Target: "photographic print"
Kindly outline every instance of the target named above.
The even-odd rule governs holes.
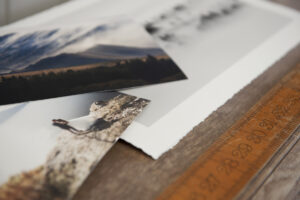
[[[151,99],[151,104],[140,117],[136,119],[124,137],[126,141],[140,148],[155,159],[178,143],[192,128],[198,124],[266,69],[295,45],[299,42],[299,13],[289,9],[264,1],[242,0],[168,0],[162,1],[154,0],[150,3],[146,0],[105,0],[83,9],[87,19],[94,19],[101,16],[104,11],[106,15],[113,11],[112,15],[119,13],[135,16],[153,36],[155,40],[173,59],[180,67],[188,77],[187,81],[174,82],[170,84],[163,84],[142,88],[127,89],[125,93]],[[80,20],[80,15],[72,12],[72,15],[64,16],[64,23],[75,19]],[[62,21],[56,21],[52,18],[52,23],[62,23]],[[100,14],[98,6],[102,8]],[[182,116],[186,116],[183,123]],[[153,141],[154,145],[148,142]]]
[[[190,0],[186,0],[179,3],[168,9],[163,13],[162,13],[150,20],[145,24],[145,28],[148,32],[159,40],[166,43],[170,45],[174,44],[180,44],[185,45],[190,40],[189,37],[195,37],[196,33],[198,35],[214,23],[219,19],[233,14],[243,4],[238,0],[214,0],[206,1]]]
[[[79,187],[105,154],[113,145],[118,139],[122,133],[150,101],[143,99],[119,93],[103,93],[103,98],[95,102],[91,105],[89,115],[69,121],[57,118],[52,120],[52,124],[56,127],[55,130],[33,131],[25,135],[21,132],[0,134],[0,199],[6,199],[15,200],[20,199],[27,200],[54,199],[58,200],[71,199]]]
[[[14,24],[13,27],[1,28],[2,32],[13,28],[21,30],[24,26],[33,28],[37,26],[47,25],[68,24],[90,21],[98,21],[105,17],[123,14],[127,16],[132,16],[148,30],[149,23],[159,30],[152,32],[154,39],[180,67],[187,76],[189,80],[136,88],[126,90],[126,93],[151,99],[151,103],[136,120],[132,123],[130,129],[120,137],[156,159],[171,148],[195,126],[201,122],[236,93],[249,83],[297,44],[300,40],[299,17],[299,12],[264,1],[242,0],[151,0],[103,0],[101,1],[86,1],[85,6],[80,6],[82,1],[72,1],[67,6],[72,12],[62,15],[66,7],[57,7],[41,16],[34,16],[30,19]],[[45,120],[53,110],[58,111],[67,118],[67,114],[77,111],[77,109],[54,109],[58,103],[62,108],[66,107],[71,108],[72,102],[77,102],[75,108],[80,106],[79,101],[84,97],[93,97],[91,93],[72,96],[68,101],[62,102],[56,99],[46,99],[41,110],[40,101],[29,102],[21,108],[16,106],[8,110],[3,111],[3,115],[9,115],[10,119],[0,125],[0,132],[8,131],[15,132],[21,128],[26,129],[35,129],[35,120]],[[165,34],[172,35],[168,41],[160,37]],[[190,20],[192,24],[184,24]],[[14,124],[19,124],[18,128]]]
[[[239,0],[186,0],[145,21],[145,28],[152,33],[155,39],[169,54],[184,71],[189,78],[187,81],[172,84],[160,85],[143,89],[137,88],[126,91],[126,93],[151,99],[151,104],[128,133],[130,142],[156,158],[179,142],[195,126],[204,120],[235,94],[263,72],[298,43],[300,39],[299,13],[284,8],[265,1]],[[144,142],[136,141],[134,136],[143,138]],[[155,141],[155,149],[147,141]],[[163,137],[166,142],[157,144]],[[181,116],[185,116],[184,124]]]
[[[184,74],[165,52],[154,43],[152,39],[143,28],[129,20],[121,19],[107,19],[96,24],[86,23],[81,25],[40,28],[35,30],[26,30],[2,34],[0,37],[0,94],[1,92],[0,104],[5,104],[63,96],[94,91],[98,91],[111,90],[178,80],[187,79]]]

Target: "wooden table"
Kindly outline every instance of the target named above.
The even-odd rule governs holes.
[[[74,200],[114,199],[131,200],[155,199],[165,188],[182,174],[196,159],[203,152],[224,132],[242,116],[279,80],[293,68],[296,64],[300,62],[300,43],[296,48],[289,52],[284,58],[279,61],[223,105],[218,110],[214,112],[203,122],[198,125],[189,133],[171,150],[162,155],[158,160],[154,160],[149,157],[134,147],[122,141],[118,142],[103,159],[86,181],[75,196]],[[255,195],[253,199],[300,199],[300,141],[294,147]],[[295,8],[300,10],[300,0],[272,0],[275,2]]]

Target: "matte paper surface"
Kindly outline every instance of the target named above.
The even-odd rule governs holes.
[[[148,100],[138,98],[131,96],[118,93],[106,93],[102,92],[102,97],[91,105],[89,115],[69,121],[59,119],[59,115],[52,119],[53,124],[51,128],[32,131],[28,132],[20,130],[15,132],[1,132],[0,137],[0,199],[6,199],[15,200],[19,199],[28,200],[53,199],[70,199],[97,164],[118,139],[123,132],[148,103]],[[47,123],[51,124],[50,119]]]
[[[266,1],[256,0],[207,0],[202,1],[198,0],[112,0],[88,0],[86,1],[73,1],[66,4],[6,27],[2,30],[17,29],[24,27],[31,27],[44,24],[60,24],[72,23],[83,20],[98,20],[104,17],[119,14],[126,14],[143,24],[159,44],[174,60],[186,74],[189,78],[188,80],[134,89],[126,91],[131,94],[151,99],[151,103],[122,136],[123,139],[131,143],[153,157],[157,158],[171,148],[195,126],[205,119],[208,115],[222,105],[236,93],[283,56],[300,41],[300,22],[299,13],[290,9]],[[25,120],[30,107],[38,106],[33,103],[29,103],[22,109],[15,107],[9,109],[16,109],[9,113],[17,112],[15,121]],[[72,100],[77,103],[84,98],[92,98],[94,93],[90,94],[74,96]],[[66,102],[60,101],[60,105],[71,106]],[[41,116],[45,114],[35,112]],[[14,122],[12,117],[10,123]],[[53,105],[57,100],[53,100]],[[68,112],[62,110],[61,113]]]
[[[105,19],[95,24],[84,23],[71,26],[66,25],[62,26],[40,28],[35,30],[29,29],[25,29],[14,32],[4,33],[0,35],[0,94],[1,92],[0,104],[16,103],[26,101],[50,98],[95,91],[104,91],[178,80],[187,78],[164,51],[157,46],[149,35],[141,26],[123,18],[118,19]]]

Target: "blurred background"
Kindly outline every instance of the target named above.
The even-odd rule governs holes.
[[[34,14],[52,7],[56,5],[57,5],[70,0],[0,0],[0,26],[8,24],[23,18]]]
[[[0,0],[0,26],[2,26],[13,22],[29,16],[47,9],[70,0]],[[288,5],[292,7],[300,9],[300,5],[298,2],[299,0],[271,0],[271,1],[280,3],[284,5]]]

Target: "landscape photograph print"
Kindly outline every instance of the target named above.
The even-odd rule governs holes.
[[[185,75],[166,53],[158,46],[143,28],[143,27],[126,19],[105,19],[96,23],[92,22],[81,24],[70,24],[62,26],[52,27],[42,27],[8,32],[0,34],[0,105],[64,96],[83,93],[94,91],[105,91],[186,79]]]
[[[103,157],[116,142],[124,131],[149,102],[148,100],[115,92],[103,92],[102,97],[90,105],[89,114],[72,120],[66,119],[61,119],[59,115],[48,122],[54,126],[50,128],[25,133],[21,131],[15,132],[1,132],[0,137],[0,200],[66,200],[71,199],[88,176]]]

